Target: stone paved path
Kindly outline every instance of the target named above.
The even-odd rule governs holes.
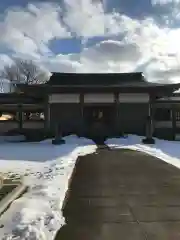
[[[180,239],[180,170],[162,161],[143,153],[127,150],[116,150],[100,149],[97,153],[81,157],[77,163],[76,172],[71,185],[70,195],[67,206],[64,210],[64,215],[68,224],[61,228],[55,240],[135,240],[176,240]]]

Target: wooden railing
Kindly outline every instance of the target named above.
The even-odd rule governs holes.
[[[157,128],[172,128],[172,121],[154,121],[154,127]]]
[[[24,128],[39,129],[44,127],[44,121],[43,120],[37,121],[39,120],[31,120],[29,121],[24,121],[23,124],[23,128]]]
[[[172,121],[170,120],[168,121],[155,121],[154,123],[154,127],[157,128],[172,128]],[[180,121],[176,121],[176,127],[179,128],[180,128]]]
[[[0,134],[6,133],[7,132],[12,129],[17,129],[19,125],[17,121],[10,120],[6,120],[4,121],[0,121]]]

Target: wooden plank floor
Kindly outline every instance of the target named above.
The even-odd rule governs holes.
[[[60,240],[127,240],[175,240],[180,239],[180,170],[160,160],[148,155],[138,152],[127,150],[116,150],[100,149],[97,153],[81,157],[78,162],[76,172],[71,185],[68,203],[64,210],[64,214],[67,224],[60,229],[55,239]]]

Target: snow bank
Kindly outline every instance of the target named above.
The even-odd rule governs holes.
[[[5,214],[0,219],[0,225],[4,225],[4,227],[0,229],[0,239],[7,240],[52,240],[60,226],[64,224],[64,219],[60,210],[61,210],[65,195],[68,188],[68,182],[71,176],[77,157],[81,155],[85,155],[94,152],[96,148],[92,141],[84,138],[79,138],[75,136],[70,136],[65,138],[66,144],[58,146],[52,145],[50,140],[46,140],[39,143],[4,143],[0,145],[0,155],[1,171],[4,173],[16,173],[23,174],[26,182],[30,187],[29,191],[22,197],[14,202]],[[156,145],[145,145],[141,143],[142,137],[130,135],[126,138],[117,138],[107,140],[106,144],[111,148],[126,148],[138,151],[141,151],[163,160],[179,168],[180,166],[180,143],[178,142],[165,141],[156,139]]]
[[[0,145],[0,151],[1,171],[4,172],[24,174],[25,178],[25,181],[30,187],[29,191],[22,197],[14,202],[0,220],[0,225],[5,225],[0,230],[1,239],[6,240],[14,239],[19,240],[49,240],[53,239],[57,231],[64,223],[64,219],[60,210],[61,210],[65,195],[68,188],[68,182],[71,176],[77,157],[81,155],[85,155],[95,151],[96,147],[91,140],[75,137],[77,136],[70,136],[65,138],[66,144],[58,146],[51,145],[51,140],[46,140],[39,143],[16,143],[12,144],[8,143]]]
[[[160,159],[179,168],[180,168],[180,143],[178,140],[177,142],[173,141],[168,141],[157,139],[155,137],[155,144],[153,145],[148,145],[142,144],[142,139],[145,137],[142,137],[134,135],[127,135],[129,136],[123,138],[119,138],[107,139],[106,144],[111,148],[124,148],[144,152]]]
[[[20,142],[25,140],[25,136],[21,135],[18,135],[14,136],[0,136],[0,143],[5,142]]]

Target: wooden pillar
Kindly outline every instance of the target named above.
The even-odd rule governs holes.
[[[155,142],[155,140],[153,138],[153,100],[154,100],[152,96],[150,94],[149,96],[148,111],[148,115],[146,121],[146,138],[142,140],[143,143],[148,144],[154,144]]]
[[[153,121],[154,121],[153,116],[153,102],[150,98],[149,107],[149,121],[150,119],[149,124],[149,138],[152,138],[153,136],[153,124],[154,126]]]
[[[52,141],[53,146],[54,145],[58,145],[65,144],[65,140],[62,137],[62,128],[60,123],[56,120],[55,127],[55,137]],[[47,119],[46,120],[47,128],[49,131],[50,127],[50,107],[49,100],[49,96],[47,93],[46,104],[46,117]]]
[[[84,94],[82,93],[80,93],[80,100],[81,114],[82,119],[84,116]]]
[[[119,128],[121,127],[120,125],[120,120],[119,105],[119,93],[115,92],[117,93],[114,93],[115,108],[115,132],[117,136],[121,135],[121,132],[119,131],[123,130]]]
[[[65,140],[63,139],[62,138],[62,132],[60,124],[57,123],[56,126],[55,138],[52,140],[52,144],[57,145],[65,144]]]
[[[176,136],[176,110],[173,104],[171,106],[172,116],[171,114],[172,119],[171,117],[172,125],[172,140],[175,140]]]
[[[81,115],[81,126],[78,127],[82,129],[78,129],[78,136],[84,137],[85,135],[86,128],[85,130],[86,126],[84,120],[84,93],[80,93],[79,100]]]
[[[19,125],[19,130],[22,130],[23,126],[23,117],[22,104],[19,104],[18,107],[18,119],[19,123],[18,121]]]
[[[49,95],[47,94],[44,99],[44,129],[45,133],[48,133],[50,129],[50,108],[49,99]]]

